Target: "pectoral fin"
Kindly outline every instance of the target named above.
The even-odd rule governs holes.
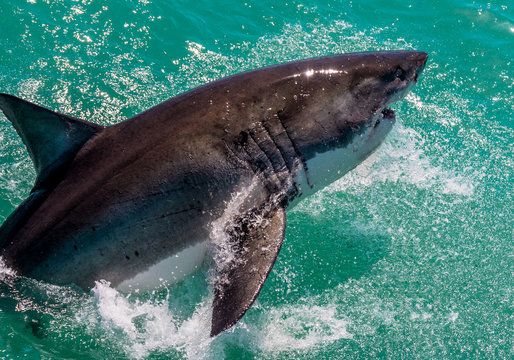
[[[236,228],[229,231],[231,239],[235,245],[235,260],[221,269],[214,287],[213,314],[212,319],[211,336],[215,336],[234,325],[245,313],[256,299],[277,257],[282,244],[285,228],[285,212],[283,208],[278,208],[264,214],[242,218]]]

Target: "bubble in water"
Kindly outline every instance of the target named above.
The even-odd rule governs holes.
[[[260,332],[259,346],[263,351],[275,352],[297,350],[305,350],[322,344],[326,344],[341,339],[351,339],[352,335],[347,330],[348,322],[338,314],[337,305],[327,305],[323,306],[315,305],[311,306],[307,305],[289,305],[272,309],[269,314],[264,329]]]

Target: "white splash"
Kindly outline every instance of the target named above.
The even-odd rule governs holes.
[[[339,315],[335,305],[318,306],[300,305],[289,305],[279,308],[273,308],[268,315],[267,323],[261,334],[259,349],[270,352],[298,350],[305,350],[342,339],[351,339],[352,335],[347,330],[348,322]]]
[[[122,344],[125,351],[129,357],[139,359],[145,358],[153,352],[164,351],[175,349],[185,354],[187,359],[198,359],[205,358],[212,340],[209,336],[211,313],[210,299],[204,299],[190,318],[181,320],[170,311],[168,299],[160,302],[151,299],[143,301],[138,299],[130,301],[130,295],[123,295],[110,286],[109,282],[99,281],[92,290],[94,297],[95,308],[100,316],[100,324],[103,332],[110,334],[119,334],[119,340]],[[93,331],[98,321],[91,318],[90,310],[86,309],[76,315],[77,320],[88,325]]]
[[[133,298],[129,295],[125,295],[112,288],[108,282],[101,281],[92,289],[93,299],[77,307],[74,326],[85,327],[92,336],[102,336],[106,342],[116,343],[115,347],[123,350],[128,358],[143,359],[159,354],[181,353],[184,359],[214,359],[223,358],[228,344],[243,344],[253,353],[264,353],[275,354],[285,351],[309,351],[317,347],[343,339],[350,339],[354,336],[347,331],[348,323],[336,304],[319,305],[312,301],[307,304],[292,304],[270,308],[248,322],[244,319],[229,331],[215,338],[209,336],[212,311],[211,307],[212,295],[205,296],[192,314],[187,316],[174,314],[169,305],[169,298],[159,300],[153,294],[148,298]]]
[[[231,240],[226,230],[236,224],[232,224],[236,218],[236,215],[241,214],[241,209],[246,200],[250,198],[254,189],[258,185],[258,180],[254,179],[248,186],[244,186],[240,191],[233,193],[231,199],[228,201],[222,214],[219,218],[211,222],[210,227],[210,235],[212,247],[212,255],[216,269],[217,274],[213,276],[219,276],[224,270],[242,260],[237,258],[234,248],[235,245]],[[215,279],[219,282],[224,283],[229,281],[229,279]]]
[[[6,276],[16,276],[16,275],[15,271],[8,267],[7,266],[5,263],[5,262],[1,256],[0,258],[0,279],[4,278]]]

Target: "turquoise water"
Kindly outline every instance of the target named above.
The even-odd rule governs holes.
[[[514,2],[503,0],[489,3],[481,1],[333,1],[325,3],[314,1],[100,1],[0,0],[0,91],[14,94],[67,114],[106,125],[118,122],[188,89],[236,72],[295,59],[345,52],[396,49],[418,49],[430,53],[429,63],[416,89],[396,107],[398,122],[384,145],[362,165],[330,187],[303,202],[287,215],[288,226],[283,248],[257,302],[235,328],[212,340],[208,337],[211,295],[206,287],[207,268],[176,285],[150,293],[120,293],[101,282],[89,293],[23,278],[12,278],[0,270],[0,359],[72,359],[76,358],[199,359],[514,359],[513,233]],[[29,193],[36,175],[24,146],[4,116],[0,116],[0,220],[4,220]]]

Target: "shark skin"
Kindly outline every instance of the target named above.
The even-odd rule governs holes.
[[[356,166],[378,147],[393,126],[395,116],[388,106],[404,97],[413,87],[424,68],[428,54],[418,51],[391,51],[346,54],[296,61],[241,73],[205,85],[175,97],[120,123],[105,127],[57,113],[8,94],[0,94],[0,108],[24,141],[37,172],[37,179],[30,195],[0,227],[0,256],[17,274],[63,285],[74,283],[84,289],[92,288],[97,280],[105,279],[115,286],[124,286],[134,279],[153,277],[150,270],[160,267],[176,255],[199,246],[212,237],[213,224],[222,229],[222,240],[212,241],[215,272],[211,336],[217,335],[234,325],[254,302],[276,259],[283,240],[286,220],[285,209],[336,180]]]

